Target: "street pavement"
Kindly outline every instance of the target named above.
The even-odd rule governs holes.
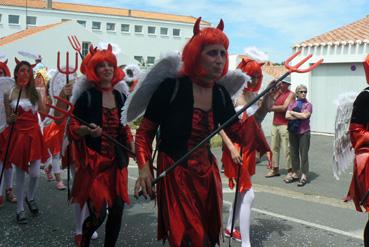
[[[356,212],[351,202],[345,203],[341,200],[346,194],[351,178],[351,170],[342,175],[338,182],[333,176],[331,167],[332,159],[332,144],[333,140],[332,136],[312,135],[310,153],[310,181],[304,188],[297,187],[296,183],[285,184],[282,180],[287,170],[281,169],[281,177],[265,178],[266,168],[266,163],[264,159],[258,164],[256,174],[253,179],[253,187],[255,191],[255,199],[252,212],[251,233],[251,246],[340,246],[344,247],[357,246],[362,246],[362,232],[367,219],[366,214]],[[15,220],[15,204],[6,203],[0,210],[0,246],[18,246],[74,246],[73,240],[74,220],[73,207],[67,203],[67,191],[56,191],[54,182],[47,182],[46,177],[42,174],[38,188],[37,199],[40,209],[40,216],[32,217],[27,209],[28,225],[18,225]],[[153,201],[137,200],[132,197],[134,181],[137,176],[137,169],[133,163],[129,167],[129,190],[131,197],[131,204],[125,207],[122,227],[117,246],[163,246],[161,242],[156,241],[156,206]],[[223,215],[224,223],[227,219],[229,207],[234,197],[234,192],[229,189],[227,179],[222,175],[224,196]],[[98,239],[92,241],[91,246],[103,246],[104,226],[100,226]],[[221,154],[220,148],[212,150],[219,159]],[[229,246],[228,238],[221,242],[221,246]],[[231,246],[240,247],[240,243],[232,241]],[[281,167],[284,168],[284,161],[281,161]]]

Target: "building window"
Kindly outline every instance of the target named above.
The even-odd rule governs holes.
[[[36,25],[36,19],[38,19],[34,16],[27,16],[27,25]]]
[[[166,35],[164,36],[168,35],[168,28],[162,27],[160,29],[160,34],[162,35]]]
[[[121,32],[129,32],[130,25],[128,24],[121,24]]]
[[[86,41],[82,42],[82,51],[81,51],[84,58],[88,53],[89,51],[89,47],[91,43],[92,42],[84,42]]]
[[[11,24],[19,24],[19,15],[9,15],[8,18],[8,23]]]
[[[115,31],[115,23],[107,23],[106,26],[106,30],[109,31]]]
[[[101,22],[99,22],[93,21],[92,24],[92,30],[101,30]]]
[[[2,23],[2,14],[0,14],[0,23]]]
[[[146,66],[144,65],[145,63],[143,57],[144,56],[134,56],[134,59],[138,61],[142,66]]]
[[[77,23],[85,27],[86,27],[86,21],[82,20],[77,20]]]
[[[155,34],[156,32],[156,27],[152,26],[148,26],[148,34]]]
[[[155,57],[151,56],[148,56],[147,59],[147,64],[149,65],[153,65],[155,62]]]
[[[178,37],[180,36],[180,29],[173,29],[173,36]]]
[[[61,19],[62,22],[71,21],[71,19]]]
[[[144,26],[139,25],[135,25],[134,27],[135,33],[142,33],[143,27]]]

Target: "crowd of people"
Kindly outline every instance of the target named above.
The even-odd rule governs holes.
[[[286,184],[296,182],[301,188],[309,182],[310,117],[312,113],[312,104],[306,99],[307,87],[299,84],[293,93],[289,88],[291,84],[288,76],[238,117],[234,118],[236,112],[255,99],[261,87],[263,76],[262,70],[263,62],[254,57],[242,59],[237,68],[243,75],[242,83],[238,85],[223,85],[217,82],[228,73],[228,53],[229,41],[223,30],[223,20],[215,27],[200,29],[200,17],[195,24],[193,37],[186,44],[181,54],[181,66],[175,77],[158,76],[158,85],[144,101],[146,106],[143,117],[134,137],[129,126],[122,121],[122,107],[134,107],[135,91],[146,89],[139,84],[148,78],[139,78],[140,71],[138,65],[120,66],[110,46],[98,49],[91,46],[80,67],[81,77],[68,83],[64,80],[58,92],[50,95],[49,82],[55,75],[48,75],[44,67],[40,66],[35,71],[34,64],[16,59],[17,63],[13,73],[14,83],[9,91],[4,93],[4,106],[7,125],[0,128],[0,166],[1,172],[0,195],[0,207],[5,200],[16,204],[16,221],[19,225],[28,223],[23,202],[36,217],[39,211],[36,193],[42,163],[48,180],[56,180],[56,189],[63,190],[67,189],[61,177],[61,168],[71,169],[73,184],[69,200],[74,204],[76,226],[74,239],[77,246],[90,246],[90,239],[98,237],[96,231],[106,218],[104,246],[115,246],[120,232],[124,205],[130,203],[128,185],[128,164],[131,157],[138,165],[138,176],[134,189],[134,195],[157,200],[158,224],[157,240],[168,241],[170,246],[214,246],[218,244],[223,229],[222,210],[222,182],[216,158],[212,153],[209,141],[194,149],[203,140],[222,124],[229,122],[219,133],[224,143],[222,161],[230,189],[237,188],[237,198],[230,210],[224,234],[242,242],[243,247],[250,246],[251,209],[255,196],[252,186],[252,177],[255,173],[257,157],[269,152],[271,167],[265,177],[270,178],[280,176],[279,163],[282,149],[287,172],[283,180]],[[360,139],[367,123],[366,114],[360,112],[368,93],[363,93],[356,105],[351,132],[354,137]],[[157,174],[165,172],[182,157],[188,154],[187,158],[160,180],[156,181],[153,164],[153,143],[155,139],[158,144],[158,155],[155,169]],[[274,113],[270,148],[260,125],[268,112]],[[0,62],[0,76],[11,77],[6,62]],[[350,193],[357,202],[357,191],[365,191],[356,182],[351,188]],[[62,110],[68,110],[69,104],[74,105],[72,113],[63,119]],[[52,102],[58,107],[50,111],[46,105]],[[25,179],[27,174],[30,178],[26,194]],[[15,194],[13,190],[13,172],[16,179]],[[46,117],[38,112],[49,112],[53,116]],[[60,96],[59,100],[50,100],[51,96]],[[235,222],[239,222],[239,228],[234,228]],[[151,185],[157,181],[156,188]]]

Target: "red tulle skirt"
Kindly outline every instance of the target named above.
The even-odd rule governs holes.
[[[46,162],[49,156],[44,141],[38,122],[37,115],[29,111],[25,112],[22,108],[19,108],[17,121],[16,121],[11,139],[7,158],[7,162],[4,167],[9,168],[11,164],[13,164],[27,172],[28,172],[28,168],[29,162],[40,160],[42,162]],[[4,162],[6,150],[8,144],[11,126],[8,126],[1,134],[1,139],[0,137],[1,144],[0,151],[1,155],[0,160]]]
[[[60,154],[63,141],[64,134],[66,123],[66,121],[62,121],[64,122],[60,124],[57,124],[53,121],[51,124],[44,128],[44,136],[45,144],[50,153],[54,156],[58,154]]]
[[[72,191],[72,202],[79,203],[82,207],[88,200],[96,213],[99,214],[106,204],[111,207],[114,200],[117,196],[121,198],[124,203],[129,203],[128,188],[128,173],[127,168],[118,169],[114,163],[114,158],[103,156],[83,145],[84,147],[84,152],[80,152],[72,151],[73,161],[77,167]]]
[[[188,161],[188,167],[179,166],[170,174],[163,179],[158,185],[157,201],[158,205],[158,239],[168,239],[171,246],[180,246],[185,235],[189,236],[193,246],[202,246],[206,235],[213,244],[219,242],[220,229],[222,228],[222,185],[215,157],[205,148],[196,152],[197,156],[193,156]],[[160,153],[158,159],[158,173],[173,164],[173,160],[164,153]]]

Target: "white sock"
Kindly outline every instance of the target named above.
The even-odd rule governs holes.
[[[255,197],[254,192],[252,188],[249,189],[249,190],[245,192],[243,198],[240,209],[240,230],[242,241],[242,247],[249,247],[251,246],[250,241],[250,232],[251,214],[251,210],[253,202]]]
[[[34,200],[34,196],[36,189],[38,180],[40,173],[40,167],[41,163],[40,160],[35,161],[31,162],[29,170],[29,177],[30,175],[29,181],[29,185],[27,199],[30,201]]]
[[[11,188],[13,188],[13,183],[14,173],[13,164],[10,168],[5,170],[4,178],[5,186],[6,189]]]
[[[17,208],[16,212],[19,213],[22,211],[24,211],[24,189],[25,171],[18,167],[15,167],[16,173],[16,190],[17,204]]]
[[[82,229],[84,220],[89,216],[89,212],[88,209],[87,204],[84,204],[82,210],[79,203],[74,203],[75,219],[75,235],[82,234]]]
[[[240,213],[240,208],[242,201],[242,199],[244,195],[244,193],[242,193],[238,192],[237,199],[237,203],[235,209],[234,227],[233,229],[235,229],[235,226],[238,221],[239,221]],[[230,231],[231,229],[233,213],[234,202],[230,207],[229,210],[229,215],[227,223],[227,227],[225,228]]]
[[[60,155],[58,154],[52,157],[52,172],[55,174],[59,174],[61,173],[60,162]]]

